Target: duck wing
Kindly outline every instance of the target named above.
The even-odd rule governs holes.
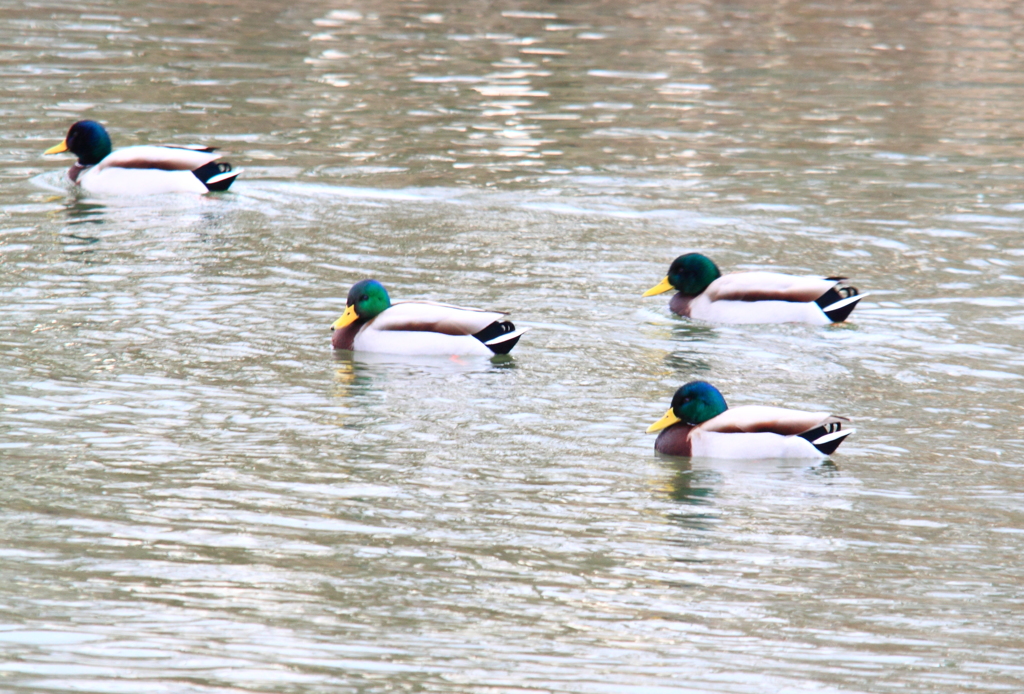
[[[729,273],[714,281],[704,292],[710,301],[770,301],[813,302],[838,284],[842,278],[824,278],[809,276],[797,276],[765,271]]]
[[[426,301],[402,301],[394,303],[366,326],[379,331],[411,331],[440,333],[450,335],[474,335],[484,330],[494,323],[502,321],[506,313],[457,306]]]
[[[220,155],[207,148],[182,147],[147,145],[142,145],[118,149],[106,157],[93,168],[98,172],[108,168],[135,169],[153,169],[169,171],[193,171],[219,158]]]
[[[741,406],[726,410],[725,412],[701,424],[698,428],[703,431],[723,433],[773,433],[785,436],[801,435],[821,428],[825,430],[841,429],[843,422],[849,422],[847,418],[835,416],[827,412],[813,412],[766,406]]]

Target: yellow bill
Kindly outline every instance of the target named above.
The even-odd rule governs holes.
[[[673,287],[670,283],[667,275],[659,284],[646,291],[642,296],[645,297],[651,296],[663,293],[673,289]]]
[[[60,143],[48,149],[43,154],[46,155],[64,152],[68,150],[66,139]]]
[[[673,412],[672,408],[669,408],[665,415],[659,420],[646,429],[646,433],[653,433],[661,430],[681,421]]]
[[[349,305],[343,315],[332,324],[332,329],[336,330],[347,326],[359,319],[355,309],[355,304]]]

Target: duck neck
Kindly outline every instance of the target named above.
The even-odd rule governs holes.
[[[341,328],[335,329],[332,335],[332,345],[333,349],[353,350],[354,344],[354,338],[362,327],[366,322],[364,319],[358,319],[352,323]]]
[[[79,161],[70,167],[67,173],[68,179],[73,183],[77,183],[79,178],[85,170],[91,167],[82,165]]]

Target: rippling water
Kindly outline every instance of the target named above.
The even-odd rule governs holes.
[[[13,692],[238,691],[922,692],[1015,691],[1024,686],[1022,448],[1024,206],[1020,163],[1024,27],[1020,11],[975,1],[852,4],[383,2],[368,3],[6,3],[0,28],[4,128],[0,153],[0,529],[0,688]],[[853,417],[859,431],[821,464],[659,459],[644,429],[664,412],[674,387],[695,377],[716,382],[730,401],[830,410]],[[703,250],[726,268],[849,275],[870,296],[843,326],[708,326],[672,317],[665,297],[639,298],[684,250]],[[427,298],[509,311],[531,330],[508,359],[393,359],[331,354],[328,332],[352,282],[372,273],[398,298]],[[116,144],[209,141],[246,172],[228,195],[113,201],[70,196],[59,179],[69,159],[40,157],[78,117],[106,121]]]

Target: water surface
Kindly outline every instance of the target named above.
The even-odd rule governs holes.
[[[0,680],[8,691],[314,692],[318,691],[841,692],[1017,691],[1024,684],[1019,555],[1024,551],[1021,412],[1024,206],[1019,193],[1024,32],[1018,11],[968,1],[765,6],[761,3],[444,3],[428,0],[330,5],[283,3],[8,3],[0,26],[3,109],[0,203],[0,524]],[[732,405],[759,403],[833,411],[853,418],[859,431],[825,462],[662,460],[643,430],[663,413],[675,387],[696,377],[716,382]],[[842,326],[708,326],[671,316],[666,297],[640,299],[679,252],[702,250],[726,268],[848,275],[869,297]],[[393,359],[331,354],[328,335],[352,282],[373,274],[398,298],[426,298],[508,311],[530,331],[508,359]],[[216,144],[245,173],[228,195],[103,201],[68,194],[59,178],[69,160],[39,156],[83,116],[107,122],[117,147],[149,141]]]

